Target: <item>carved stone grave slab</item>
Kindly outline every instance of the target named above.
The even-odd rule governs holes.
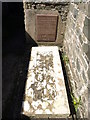
[[[66,118],[68,117],[70,113],[68,101],[66,89],[64,79],[61,62],[58,50],[58,47],[54,46],[50,47],[52,46],[46,47],[48,46],[44,46],[40,47],[32,47],[31,56],[31,58],[28,69],[27,82],[26,80],[25,94],[23,104],[23,109],[22,113],[26,115],[27,116],[35,116],[35,118],[40,117],[40,118],[45,117],[43,118],[53,117],[53,118],[57,117],[62,118],[60,117]]]

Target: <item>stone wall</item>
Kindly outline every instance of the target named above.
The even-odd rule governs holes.
[[[43,2],[43,3],[39,1],[37,2],[25,2],[24,0],[23,5],[24,5],[25,21],[25,28],[26,32],[30,35],[32,39],[36,41],[35,34],[35,15],[38,14],[51,14],[55,13],[53,14],[58,14],[59,17],[57,31],[57,35],[56,42],[40,42],[38,43],[37,41],[37,44],[42,45],[42,44],[47,45],[56,45],[61,46],[63,45],[63,41],[65,28],[67,17],[68,12],[69,8],[69,3],[65,2],[67,3],[60,2],[62,3],[55,2],[57,3],[47,2]],[[28,37],[27,36],[26,34],[26,39],[28,44],[30,41]]]
[[[71,85],[72,91],[74,95],[75,98],[79,99],[81,96],[81,100],[80,103],[76,112],[78,118],[87,118],[88,116],[88,96],[90,96],[88,93],[88,87],[90,90],[90,34],[88,34],[88,33],[90,29],[90,14],[88,10],[90,4],[88,3],[80,3],[74,4],[76,3],[71,3],[68,15],[66,29],[64,39],[64,50],[65,50],[67,55],[69,59],[69,64],[67,65],[69,70],[69,81]],[[90,100],[90,97],[89,98]]]
[[[64,24],[65,21],[66,23],[67,16],[69,5],[69,3],[65,2],[67,3],[40,3],[28,2],[24,2],[24,9],[31,9],[44,10],[57,10],[59,13]]]

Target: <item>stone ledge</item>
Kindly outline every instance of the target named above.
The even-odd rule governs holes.
[[[72,0],[23,0],[23,2],[27,2],[36,3],[55,3],[58,4],[56,3],[66,4]]]
[[[66,4],[71,2],[72,3],[77,3],[81,2],[81,0],[23,0],[23,2],[27,2],[36,3],[52,3],[56,4],[61,3],[62,4]],[[82,0],[82,4],[83,3],[86,3],[90,1],[88,0]]]

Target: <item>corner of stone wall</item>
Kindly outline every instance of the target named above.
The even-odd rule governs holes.
[[[90,96],[88,93],[88,91],[90,91],[90,57],[90,36],[88,32],[89,32],[90,28],[90,14],[88,10],[89,8],[90,3],[82,3],[74,4],[76,3],[71,3],[68,15],[66,27],[64,39],[64,50],[66,53],[69,59],[69,65],[68,63],[69,68],[70,78],[69,80],[72,88],[72,91],[74,95],[77,99],[80,97],[81,97],[81,103],[82,104],[78,105],[78,108],[76,112],[77,114],[77,118],[88,118],[88,113],[89,109],[88,104]]]

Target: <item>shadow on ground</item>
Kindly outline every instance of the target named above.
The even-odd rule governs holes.
[[[2,20],[3,18],[2,29],[3,36],[2,41],[3,39],[2,48],[2,119],[9,120],[16,120],[21,119],[26,120],[30,119],[26,116],[21,116],[21,112],[22,102],[24,94],[25,84],[27,78],[28,64],[29,64],[31,47],[33,46],[37,46],[37,45],[31,37],[29,35],[30,44],[27,45],[25,41],[26,41],[25,36],[24,18],[23,7],[23,3],[19,2],[17,3],[3,3],[2,6]],[[27,32],[26,34],[28,34]]]
[[[69,106],[70,110],[70,114],[72,115],[72,120],[76,119],[74,117],[74,115],[76,115],[75,109],[73,104],[73,100],[72,99],[70,90],[69,85],[69,83],[66,70],[64,62],[62,56],[62,52],[60,50],[59,53],[61,61],[63,71],[65,83],[67,93]]]

